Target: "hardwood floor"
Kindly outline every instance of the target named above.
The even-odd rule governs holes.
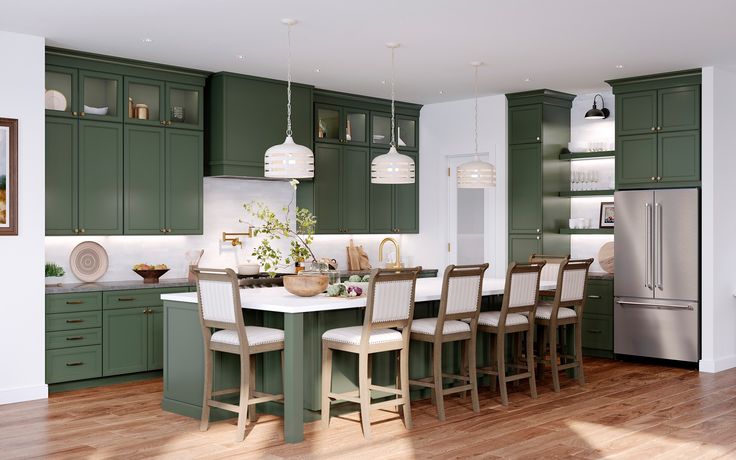
[[[587,385],[580,388],[573,380],[561,377],[562,393],[553,393],[549,372],[538,386],[539,398],[531,401],[526,385],[510,386],[510,405],[504,408],[486,387],[481,389],[481,414],[472,413],[470,398],[447,397],[446,406],[447,422],[439,423],[429,400],[412,403],[415,428],[407,432],[394,412],[373,411],[373,439],[363,440],[357,414],[334,418],[329,429],[321,430],[318,421],[305,426],[306,441],[298,445],[284,445],[281,418],[261,415],[255,425],[249,426],[245,442],[235,442],[235,421],[212,423],[208,432],[199,432],[198,421],[162,411],[159,407],[162,391],[162,380],[132,383],[54,394],[47,400],[0,406],[0,458],[175,458],[347,458],[354,459],[401,458],[616,458],[736,458],[736,369],[713,375],[690,370],[589,358],[585,364]]]

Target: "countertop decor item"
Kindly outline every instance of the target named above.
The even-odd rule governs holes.
[[[260,273],[260,264],[249,261],[245,263],[237,265],[237,273],[240,275],[256,275]]]
[[[300,274],[298,275],[289,275],[283,277],[284,285],[285,289],[292,294],[302,297],[310,297],[315,296],[323,292],[327,289],[329,280],[328,275]]]
[[[98,243],[91,241],[85,241],[76,246],[73,250],[70,256],[70,268],[73,274],[82,282],[93,282],[99,279],[106,273],[108,266],[108,255],[104,248]]]
[[[155,284],[159,283],[159,278],[169,271],[167,267],[166,269],[133,269],[133,271],[143,278],[144,284]]]
[[[107,115],[109,111],[109,107],[96,107],[84,105],[84,112],[88,114],[97,115]]]
[[[0,118],[0,236],[5,235],[17,235],[18,209],[18,119]]]
[[[261,242],[253,250],[251,255],[257,259],[265,272],[274,277],[278,269],[292,268],[293,263],[300,260],[314,262],[318,260],[309,245],[313,242],[316,219],[308,209],[295,207],[295,222],[290,217],[295,198],[295,192],[290,203],[282,210],[283,214],[278,215],[266,205],[260,202],[251,202],[244,205],[246,213],[251,217],[257,219],[258,223],[245,222],[252,227],[253,236],[258,238]],[[283,257],[281,249],[272,246],[273,240],[290,240],[290,248],[288,256]],[[291,183],[295,191],[298,181],[292,179]]]
[[[478,69],[484,63],[480,61],[474,61],[469,64],[474,67],[474,93],[475,97],[474,108],[474,143],[475,147],[473,160],[462,164],[457,167],[457,188],[488,188],[496,186],[496,169],[494,165],[480,159],[480,154],[478,150]]]
[[[54,263],[48,263],[48,261],[45,265],[45,282],[46,286],[61,286],[60,278],[64,276],[65,272],[62,267]]]
[[[594,97],[593,106],[590,110],[585,113],[585,119],[603,119],[607,118],[610,114],[609,110],[605,108],[604,101],[601,94],[596,94]],[[598,110],[596,103],[596,98],[600,98],[602,107]]]
[[[45,108],[48,110],[65,111],[67,107],[67,100],[65,96],[60,91],[54,90],[47,90],[45,93]]]
[[[264,177],[277,178],[314,178],[314,154],[310,148],[295,143],[292,138],[291,111],[291,28],[298,22],[293,19],[282,19],[282,23],[287,26],[288,45],[287,86],[287,125],[285,141],[281,144],[270,147],[265,153],[264,164]]]
[[[601,267],[606,273],[613,274],[614,272],[614,242],[607,242],[601,246],[597,256],[598,262]]]
[[[395,50],[400,46],[399,43],[391,42],[385,45],[391,49],[391,67],[392,71],[391,80],[391,135],[390,148],[388,152],[374,158],[371,165],[371,183],[382,184],[410,184],[415,182],[415,163],[411,157],[401,154],[396,150],[395,131]]]

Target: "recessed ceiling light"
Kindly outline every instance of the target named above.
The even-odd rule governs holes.
[[[530,82],[532,80],[528,77],[527,77],[523,80],[526,82]]]
[[[444,93],[444,90],[440,90],[439,93],[441,95],[445,94]]]
[[[238,60],[244,60],[245,58],[245,56],[241,54],[236,55],[236,57]]]
[[[617,67],[615,68],[619,69],[623,69],[625,67],[621,64],[619,64],[615,66]]]
[[[144,43],[152,43],[154,39],[146,37],[141,40]]]
[[[320,73],[321,71],[322,70],[318,67],[314,69],[315,74],[316,73]]]

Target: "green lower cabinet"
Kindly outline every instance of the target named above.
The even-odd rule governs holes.
[[[605,352],[612,353],[613,349],[613,317],[601,315],[585,314],[583,318],[582,337],[582,341],[584,350],[597,350],[601,353]]]
[[[146,371],[148,367],[148,315],[147,308],[133,307],[121,309],[107,310],[103,312],[103,375],[107,376]]]
[[[67,381],[78,380],[100,377],[102,376],[102,349],[100,345],[91,345],[91,346],[46,350],[46,383],[50,384]]]
[[[582,335],[583,355],[611,358],[613,357],[613,280],[590,279],[587,284],[587,298],[583,313]]]
[[[616,186],[619,188],[626,188],[642,186],[650,186],[655,183],[657,172],[657,134],[639,134],[641,135],[619,136],[617,139],[615,167],[616,167]]]
[[[165,203],[167,232],[171,234],[196,235],[203,234],[203,133],[199,131],[194,131],[179,129],[166,129],[166,199]]]
[[[45,219],[46,235],[74,235],[74,229],[78,227],[78,190],[77,185],[78,121],[74,119],[55,117],[47,117],[45,128]]]
[[[125,209],[124,218],[126,234],[161,234],[165,224],[165,128],[133,125],[125,125],[125,145],[124,152],[125,174]]]
[[[151,311],[148,316],[148,355],[147,366],[148,370],[154,370],[163,369],[163,349],[164,345],[163,340],[163,306],[149,308]]]
[[[527,263],[530,255],[542,253],[542,237],[538,235],[526,234],[509,234],[509,254],[508,259],[510,262]]]

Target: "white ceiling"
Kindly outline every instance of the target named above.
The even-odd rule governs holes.
[[[602,80],[713,65],[736,65],[736,0],[371,0],[362,2],[330,0],[120,0],[24,0],[5,3],[0,14],[0,30],[46,36],[48,45],[214,71],[224,70],[285,80],[286,30],[279,19],[293,17],[301,22],[294,30],[294,80],[318,87],[387,98],[390,88],[380,82],[390,77],[390,54],[384,42],[397,41],[403,45],[397,52],[397,99],[425,103],[472,97],[472,69],[468,62],[482,59],[480,93],[489,94],[544,88],[581,93],[606,87]]]

